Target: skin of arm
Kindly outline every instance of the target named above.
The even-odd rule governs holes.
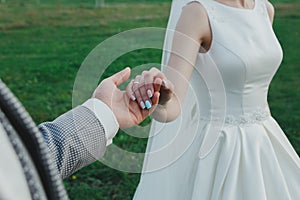
[[[275,12],[275,10],[272,4],[268,1],[267,0],[266,5],[267,9],[270,20],[273,25],[274,16]]]
[[[211,40],[211,32],[209,23],[207,15],[205,10],[202,5],[196,2],[192,2],[184,7],[181,15],[176,27],[174,35],[172,50],[168,64],[168,67],[165,67],[164,73],[167,79],[174,84],[174,90],[170,100],[163,105],[158,105],[152,115],[155,120],[162,122],[169,122],[175,120],[181,111],[181,105],[183,102],[194,67],[195,62],[201,46],[206,46],[205,43],[206,41]]]

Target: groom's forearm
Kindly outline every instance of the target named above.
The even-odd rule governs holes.
[[[79,106],[55,119],[54,121],[42,123],[39,128],[43,135],[53,161],[54,162],[61,177],[64,178],[70,175],[81,168],[93,162],[102,157],[105,151],[106,147],[110,142],[117,132],[119,127],[111,110],[100,101],[96,99],[90,99],[83,104],[83,106]]]
[[[93,162],[104,154],[106,147],[106,140],[104,127],[92,112],[87,108],[83,106],[79,106],[57,118],[52,122],[46,122],[40,125],[39,128],[43,135],[49,149],[51,157],[56,166],[61,177],[64,178],[70,175],[81,168]]]

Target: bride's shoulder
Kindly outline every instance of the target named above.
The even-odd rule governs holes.
[[[266,6],[269,17],[271,22],[273,22],[275,11],[274,7],[271,2],[270,2],[267,0],[266,2]]]
[[[199,22],[203,22],[203,20],[207,20],[208,18],[206,10],[202,4],[200,2],[196,1],[191,1],[184,6],[182,10],[182,16],[184,16],[190,20],[190,22],[194,22],[199,24]]]
[[[197,1],[192,1],[184,6],[182,10],[181,16],[179,20],[178,25],[183,27],[184,30],[191,29],[198,37],[199,38],[205,38],[208,33],[209,35],[210,27],[207,13],[203,5]]]
[[[187,9],[193,12],[196,12],[193,14],[199,14],[206,15],[206,11],[205,8],[200,1],[192,1],[188,2],[184,7],[183,10],[187,10]]]

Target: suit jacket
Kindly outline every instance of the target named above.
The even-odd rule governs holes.
[[[55,164],[57,174],[51,174],[51,176],[57,176],[64,178],[81,168],[93,162],[98,159],[104,154],[106,147],[106,142],[105,131],[100,121],[91,110],[83,106],[79,106],[62,115],[53,121],[42,123],[38,127],[48,147],[50,154],[51,162]],[[38,175],[37,168],[24,147],[13,130],[7,119],[0,109],[0,186],[0,200],[27,199],[49,199],[44,190],[41,183],[41,179]],[[59,177],[57,186],[60,193],[55,199],[68,199],[64,190],[63,185],[60,181]]]
[[[83,167],[95,161],[103,156],[106,148],[106,140],[104,127],[92,111],[83,106],[80,106],[60,116],[52,122],[46,122],[39,125],[39,129],[43,135],[44,138],[50,151],[51,157],[55,164],[58,172],[63,179]]]

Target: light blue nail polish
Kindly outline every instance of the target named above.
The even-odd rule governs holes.
[[[152,106],[149,100],[146,100],[145,103],[147,109],[150,109]]]

